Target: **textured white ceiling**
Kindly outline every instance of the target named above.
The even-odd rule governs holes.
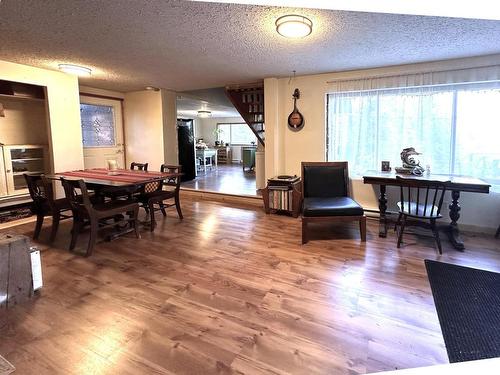
[[[57,70],[57,63],[75,63],[91,67],[95,74],[90,78],[80,80],[84,85],[126,91],[140,89],[147,85],[180,90],[188,90],[254,81],[271,76],[287,76],[295,69],[298,75],[364,68],[500,53],[500,21],[494,21],[304,9],[162,0],[125,0],[101,1],[53,0],[48,1],[4,0],[0,2],[0,59]],[[277,17],[291,12],[306,15],[314,21],[314,34],[301,40],[292,40],[281,37],[275,31],[274,22]]]

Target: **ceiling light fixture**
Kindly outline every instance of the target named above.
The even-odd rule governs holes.
[[[145,90],[152,91],[159,91],[160,89],[156,87],[151,86],[147,86],[146,85]]]
[[[199,118],[208,118],[212,116],[212,115],[211,111],[203,110],[198,110],[197,113]]]
[[[302,38],[307,36],[311,34],[313,25],[312,21],[308,18],[304,16],[298,15],[286,15],[277,19],[275,23],[276,25],[276,31],[281,35],[288,38]]]
[[[92,72],[92,70],[91,69],[86,67],[69,64],[59,64],[58,66],[60,70],[66,73],[81,76],[91,76]]]

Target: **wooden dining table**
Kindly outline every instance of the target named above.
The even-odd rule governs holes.
[[[144,171],[124,169],[119,169],[111,171],[104,168],[96,168],[90,169],[61,172],[45,176],[50,179],[57,180],[63,178],[70,180],[83,180],[89,189],[93,190],[98,195],[106,193],[118,191],[128,193],[132,193],[149,183],[164,180],[182,175],[178,173],[167,173],[151,171]]]
[[[404,175],[400,175],[403,177],[423,180],[447,182],[447,189],[451,191],[451,202],[449,205],[449,216],[451,221],[447,227],[448,236],[453,246],[458,250],[463,250],[465,247],[460,235],[457,223],[460,217],[460,212],[461,208],[459,202],[461,192],[485,193],[489,194],[490,185],[484,181],[475,177],[440,174],[431,174],[422,176]],[[365,184],[380,185],[379,208],[380,215],[379,224],[379,237],[386,237],[387,233],[387,207],[386,186],[400,186],[400,182],[396,178],[396,174],[393,172],[369,171],[363,175],[363,180]]]
[[[149,171],[144,171],[124,169],[119,169],[111,171],[103,168],[69,171],[46,175],[47,179],[58,180],[62,178],[69,180],[83,180],[89,190],[93,190],[96,195],[104,200],[106,195],[110,194],[126,196],[138,191],[148,184],[180,176],[183,173],[169,173]],[[124,234],[131,232],[133,228],[118,228],[118,230],[108,236],[107,240],[112,240]],[[150,225],[150,222],[139,222],[145,226]]]

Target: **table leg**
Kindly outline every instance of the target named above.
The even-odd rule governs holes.
[[[218,154],[216,150],[214,157],[215,161],[215,168],[217,171],[218,167]]]
[[[460,217],[460,212],[461,208],[459,204],[460,192],[461,191],[453,190],[451,192],[452,201],[449,206],[449,214],[451,221],[449,225],[448,232],[449,239],[453,246],[458,250],[463,251],[465,247],[460,235],[457,223]]]
[[[387,235],[387,221],[386,214],[387,206],[386,189],[386,185],[380,185],[379,207],[380,216],[379,221],[379,237],[381,237],[385,238]]]

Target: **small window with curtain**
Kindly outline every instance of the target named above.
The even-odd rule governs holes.
[[[347,160],[352,173],[361,175],[368,170],[380,169],[381,160],[389,160],[393,167],[401,164],[399,153],[406,147],[414,147],[423,154],[421,158],[423,166],[430,165],[432,173],[463,175],[478,177],[490,183],[495,191],[500,191],[500,84],[495,82],[485,83],[426,86],[391,89],[365,90],[332,93],[327,95],[327,160]]]

